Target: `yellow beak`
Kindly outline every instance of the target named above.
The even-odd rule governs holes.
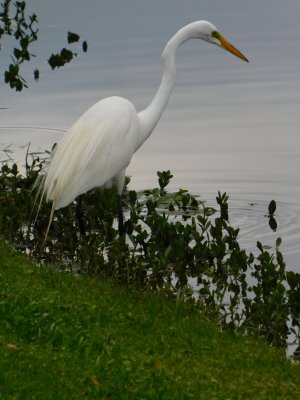
[[[218,32],[214,32],[213,35],[216,38],[220,41],[221,45],[222,48],[228,51],[233,54],[237,57],[247,62],[249,62],[247,58],[237,49],[225,38]]]

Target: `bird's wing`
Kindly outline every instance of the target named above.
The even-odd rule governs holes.
[[[79,195],[97,186],[101,186],[116,175],[129,164],[132,156],[137,147],[139,132],[139,123],[135,109],[131,103],[121,98],[113,97],[101,101],[93,106],[72,126],[63,139],[58,145],[50,162],[44,183],[44,191],[47,200],[53,200],[55,210],[67,205]]]

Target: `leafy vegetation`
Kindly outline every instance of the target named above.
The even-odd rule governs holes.
[[[4,0],[1,5],[0,18],[0,41],[5,36],[12,38],[17,42],[17,46],[13,48],[11,57],[12,61],[4,73],[4,81],[17,91],[21,91],[28,87],[26,81],[20,72],[21,66],[24,62],[30,62],[35,55],[30,52],[30,45],[38,40],[38,18],[36,14],[27,15],[26,5],[26,1],[18,1]],[[52,69],[61,67],[72,60],[77,54],[69,49],[63,48],[59,53],[50,55],[48,62]],[[68,44],[77,43],[81,37],[77,33],[68,32]],[[40,74],[38,69],[36,68],[33,75],[36,80],[39,79]],[[87,43],[83,40],[82,45],[83,52],[87,52]],[[0,46],[1,51],[1,43]]]
[[[84,204],[87,233],[85,237],[80,236],[73,205],[57,211],[44,244],[44,238],[48,223],[51,205],[42,203],[35,224],[33,210],[35,193],[32,189],[33,183],[42,170],[44,161],[38,157],[30,161],[27,155],[25,176],[21,175],[16,165],[3,164],[0,179],[0,227],[3,237],[7,238],[15,247],[27,252],[41,262],[49,264],[64,263],[68,269],[77,272],[87,272],[121,284],[161,292],[172,300],[187,302],[208,310],[217,317],[222,328],[245,333],[253,332],[262,337],[269,343],[282,348],[286,347],[288,337],[299,344],[300,288],[300,275],[287,270],[280,250],[281,238],[277,239],[273,253],[258,242],[258,256],[246,252],[238,243],[239,229],[230,226],[228,211],[228,195],[219,193],[216,199],[220,210],[214,210],[185,190],[170,194],[165,190],[172,176],[169,171],[158,173],[159,187],[139,193],[125,190],[124,201],[127,209],[126,222],[126,239],[119,236],[114,224],[116,212],[115,194],[113,190],[95,190],[85,195]]]
[[[294,365],[275,349],[252,337],[236,335],[228,331],[221,334],[216,324],[212,323],[205,314],[194,306],[180,301],[170,302],[160,293],[152,294],[145,290],[134,290],[83,274],[78,275],[36,265],[25,256],[0,243],[0,398],[29,399],[33,398],[46,399],[188,399],[295,399],[300,397],[299,374],[300,365]]]
[[[48,62],[52,69],[58,68],[64,66],[65,64],[70,62],[77,54],[69,49],[64,48],[60,51],[61,52],[56,54],[52,54],[49,59]],[[79,41],[80,37],[77,33],[68,32],[68,44],[76,43]],[[82,47],[83,51],[86,52],[87,50],[87,42],[83,40]]]

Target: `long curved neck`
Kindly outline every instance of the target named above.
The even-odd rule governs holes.
[[[163,73],[160,85],[156,94],[148,107],[139,113],[139,117],[140,119],[142,136],[140,146],[149,137],[159,120],[166,106],[175,83],[176,73],[175,58],[176,52],[179,46],[192,37],[190,28],[190,24],[179,30],[170,40],[167,44],[162,54]]]

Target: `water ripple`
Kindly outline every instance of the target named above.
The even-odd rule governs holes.
[[[277,201],[277,207],[274,215],[277,225],[277,230],[272,230],[269,223],[268,206],[270,199],[261,199],[253,201],[242,198],[236,198],[230,201],[229,205],[230,209],[230,221],[233,226],[240,228],[240,245],[250,251],[256,251],[256,241],[261,241],[264,245],[275,246],[275,242],[278,237],[282,238],[281,250],[288,267],[288,268],[299,272],[298,260],[300,256],[300,232],[299,228],[300,224],[300,205],[289,201]]]

